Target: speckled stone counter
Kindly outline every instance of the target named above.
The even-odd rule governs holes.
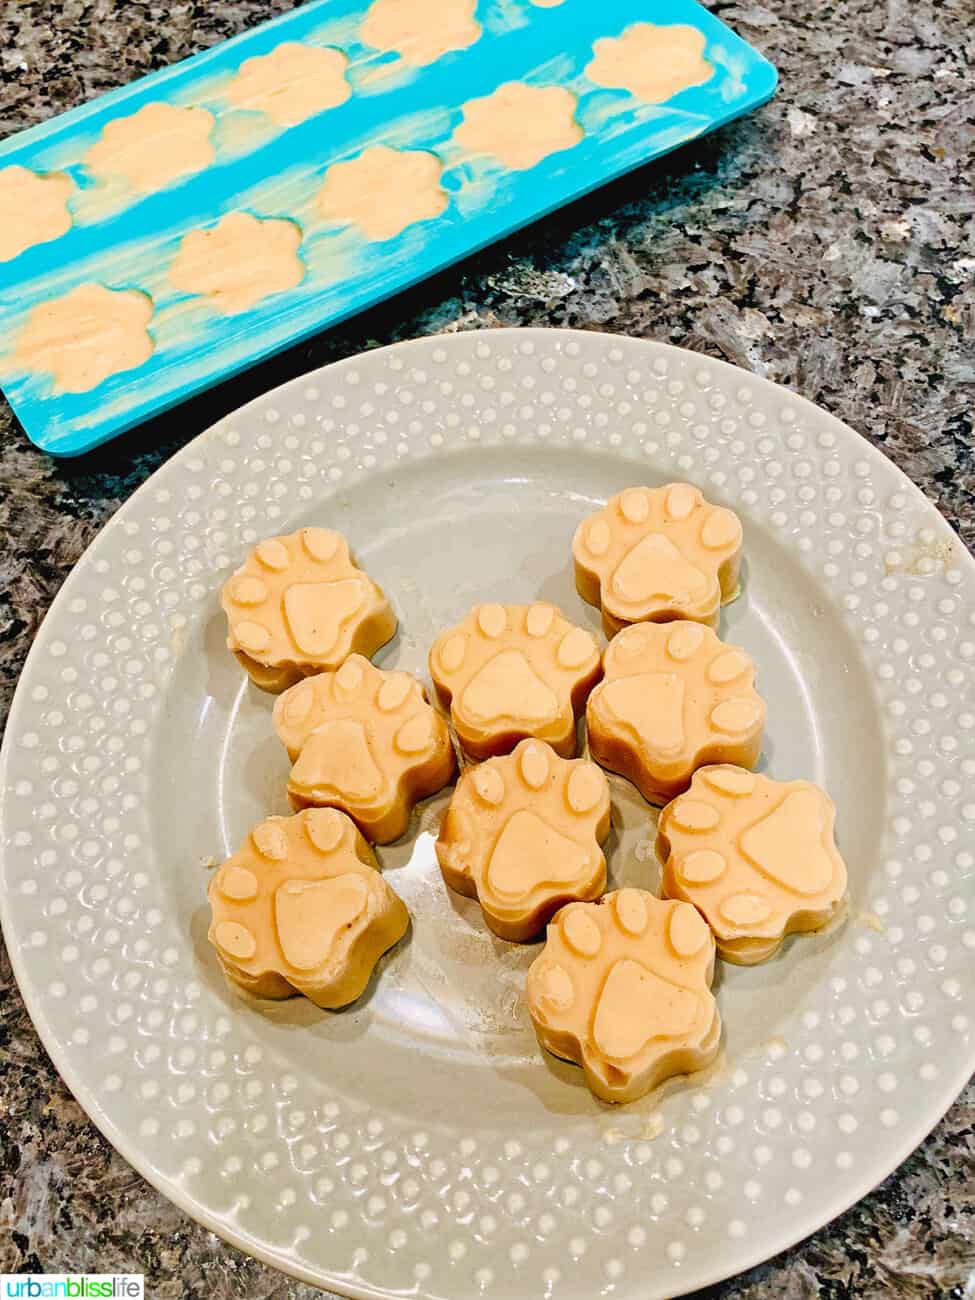
[[[6,406],[0,403],[0,726],[33,634],[66,574],[113,510],[171,453],[224,412],[297,373],[371,346],[427,333],[515,325],[567,325],[658,339],[712,354],[785,384],[832,411],[882,448],[929,495],[971,546],[975,531],[975,456],[972,442],[975,318],[975,201],[972,0],[841,0],[825,5],[782,0],[767,6],[746,1],[711,6],[777,64],[783,81],[777,99],[759,112],[616,184],[396,300],[251,372],[80,461],[55,463],[32,449]],[[101,1138],[62,1084],[39,1045],[0,947],[0,1271],[143,1271],[152,1297],[305,1297],[321,1294],[257,1264],[197,1226],[148,1186]],[[809,1297],[975,1297],[975,1087],[970,1086],[924,1145],[874,1194],[789,1254],[708,1293],[743,1300],[800,1300]],[[111,4],[108,0],[13,1],[0,8],[0,133],[17,131],[159,66],[171,63],[290,6],[283,0]]]

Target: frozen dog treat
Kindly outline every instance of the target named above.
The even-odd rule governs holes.
[[[309,674],[336,669],[353,652],[370,656],[393,636],[397,621],[381,589],[353,563],[345,537],[331,529],[305,528],[286,536],[268,538],[258,544],[222,589],[222,604],[229,621],[228,646],[257,685],[277,694]]]
[[[582,1066],[590,1091],[607,1102],[634,1101],[671,1076],[700,1070],[715,1060],[722,1026],[711,988],[715,951],[713,936],[696,910],[685,903],[662,901],[644,890],[625,888],[604,896],[598,903],[573,903],[563,908],[548,927],[545,948],[529,969],[526,996],[529,1011],[540,1045],[553,1054]]]
[[[422,685],[407,673],[379,671],[367,658],[352,654],[337,671],[316,674],[290,688],[275,701],[274,725],[294,764],[289,781],[289,795],[294,807],[336,806],[353,818],[367,839],[376,844],[395,840],[406,830],[414,803],[444,787],[454,776],[456,762],[446,723],[428,703]]]
[[[740,521],[732,511],[709,504],[697,488],[685,483],[673,483],[659,488],[631,487],[614,496],[603,509],[585,519],[576,530],[573,546],[577,590],[586,601],[601,608],[606,635],[612,635],[626,624],[646,621],[663,622],[681,618],[716,626],[721,606],[737,596],[742,533]]]
[[[695,773],[688,791],[666,806],[659,819],[656,850],[663,867],[663,895],[694,903],[713,930],[720,956],[741,965],[756,964],[772,956],[788,933],[814,931],[826,924],[838,910],[847,892],[847,870],[834,842],[834,804],[822,790],[808,781],[781,782],[729,765],[705,767]]]
[[[752,768],[760,755],[766,708],[754,687],[754,662],[743,649],[723,643],[712,630],[698,623],[682,620],[664,624],[640,623],[623,628],[611,642],[603,656],[604,677],[590,695],[586,713],[591,756],[604,767],[627,777],[651,803],[664,803],[688,787],[694,770],[706,764],[727,763]]]
[[[430,671],[441,701],[451,711],[451,719],[464,750],[476,760],[509,752],[521,739],[532,737],[549,743],[563,758],[576,754],[575,720],[601,671],[599,649],[590,633],[568,622],[554,605],[538,603],[530,605],[483,604],[475,607],[462,622],[439,637],[430,652]]]
[[[609,785],[600,769],[583,759],[561,759],[546,743],[524,739],[510,755],[490,760],[462,774],[445,816],[436,849],[446,883],[458,892],[479,899],[487,925],[502,938],[523,942],[536,936],[559,906],[572,899],[594,899],[602,893],[606,882],[606,863],[599,846],[608,834],[610,823]]]
[[[228,979],[259,998],[280,999],[301,993],[323,1008],[339,1008],[361,995],[380,956],[403,936],[410,920],[405,906],[379,873],[373,853],[350,819],[334,809],[312,809],[289,818],[271,817],[254,828],[239,851],[222,865],[209,884],[212,917],[208,935]]]

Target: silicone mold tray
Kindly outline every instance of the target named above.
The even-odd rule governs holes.
[[[391,0],[353,0],[320,0],[0,144],[0,212],[63,196],[53,239],[0,250],[0,383],[34,443],[55,455],[78,454],[301,338],[397,292],[567,202],[764,102],[773,94],[777,74],[767,61],[693,0],[477,0],[438,0],[436,28],[469,43],[421,65],[374,45],[376,5],[395,10]],[[370,146],[422,153],[440,191],[434,215],[422,215],[390,238],[342,217],[341,202],[323,205],[321,195],[330,167],[355,160]],[[224,294],[207,253],[195,260],[195,276],[174,271],[184,238],[239,212],[293,224],[260,228],[276,240],[288,286],[244,306]],[[288,106],[240,90],[240,67],[285,45],[336,51],[344,101],[288,125]],[[506,162],[474,142],[465,107],[514,82],[538,90],[562,88],[546,101],[558,147],[536,162],[523,156]],[[186,137],[173,152],[190,171],[147,193],[131,178],[154,146],[122,155],[109,124],[158,104],[185,111]],[[80,360],[97,359],[122,339],[126,366],[91,384],[92,371],[66,381],[54,352],[71,348]],[[530,96],[519,109],[525,138],[507,146],[515,151],[546,130]],[[385,165],[373,179],[376,213],[389,212],[386,182],[410,193],[415,181],[396,182]],[[614,83],[621,55],[643,70],[636,91]],[[493,102],[478,112],[482,138],[500,118]],[[646,88],[646,69],[667,70],[659,89]],[[66,295],[91,284],[102,288],[91,301]],[[266,92],[274,63],[260,65]],[[49,187],[34,178],[68,177]]]

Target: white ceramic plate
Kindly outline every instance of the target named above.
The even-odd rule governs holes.
[[[78,1099],[125,1157],[183,1209],[233,1242],[289,1272],[355,1296],[668,1297],[728,1276],[810,1233],[880,1181],[933,1127],[975,1066],[970,1014],[975,984],[973,877],[975,566],[933,508],[886,459],[830,416],[766,381],[687,352],[595,334],[505,330],[409,343],[344,362],[253,402],[176,455],[110,522],[72,575],[44,623],[19,687],[3,749],[2,922],[17,976],[45,1046]],[[778,778],[811,777],[833,793],[853,894],[847,920],[820,936],[792,939],[767,966],[720,969],[716,986],[726,1033],[716,1069],[621,1110],[592,1100],[577,1069],[540,1056],[520,996],[525,968],[537,951],[491,938],[474,904],[444,889],[431,846],[446,795],[426,805],[406,840],[380,853],[391,882],[410,905],[414,925],[360,1005],[336,1015],[302,1001],[249,1005],[226,988],[206,940],[206,861],[223,858],[261,815],[284,810],[285,758],[270,730],[271,698],[249,687],[225,647],[218,587],[257,538],[313,522],[339,527],[397,607],[402,631],[378,659],[424,675],[431,638],[478,600],[554,600],[576,621],[599,623],[573,591],[569,544],[576,521],[625,484],[688,478],[744,517],[744,596],[722,613],[722,632],[753,652],[770,714],[763,768]],[[653,815],[624,781],[615,780],[610,880],[656,887]]]

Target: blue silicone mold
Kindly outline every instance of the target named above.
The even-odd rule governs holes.
[[[70,231],[0,264],[0,383],[33,442],[55,455],[75,455],[295,342],[422,279],[588,191],[765,102],[775,90],[776,72],[764,58],[693,0],[568,0],[549,8],[524,0],[479,0],[475,14],[483,30],[477,42],[421,68],[408,68],[396,54],[368,48],[359,39],[366,0],[321,0],[1,143],[0,169],[16,164],[41,173],[66,172],[75,183]],[[151,296],[154,314],[148,328],[155,347],[150,359],[81,393],[57,392],[50,375],[17,367],[16,341],[34,307],[92,281],[113,289],[136,288]],[[290,218],[300,224],[305,277],[297,287],[266,297],[245,313],[222,315],[207,298],[178,292],[166,277],[184,235],[239,209],[260,217]],[[440,216],[409,226],[392,239],[371,243],[353,226],[328,223],[314,203],[328,166],[378,144],[434,152],[445,166],[441,180],[450,200]],[[214,165],[142,198],[94,178],[83,159],[107,123],[159,101],[180,107],[199,105],[213,114]],[[511,81],[566,88],[575,95],[582,140],[523,171],[508,170],[489,157],[465,155],[452,138],[465,104]],[[345,53],[351,94],[345,103],[288,128],[277,128],[267,115],[233,107],[226,88],[244,60],[269,53],[285,40],[332,47]],[[625,90],[597,87],[586,76],[596,39],[617,37],[636,23],[687,24],[701,31],[713,73],[706,83],[681,91],[665,103],[644,103]]]

